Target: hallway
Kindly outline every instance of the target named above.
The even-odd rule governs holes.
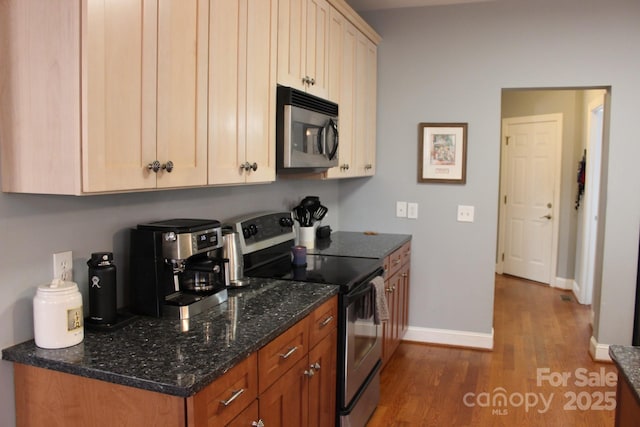
[[[616,369],[612,363],[594,363],[587,351],[591,334],[590,307],[578,304],[571,293],[510,276],[496,275],[494,325],[494,351],[473,350],[403,342],[381,376],[381,402],[367,427],[398,426],[541,426],[558,427],[563,426],[606,427],[614,425]]]

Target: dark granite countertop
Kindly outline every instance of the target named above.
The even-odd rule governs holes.
[[[619,376],[619,381],[621,376],[627,381],[635,396],[637,402],[640,404],[640,347],[625,346],[619,345],[609,345],[609,354],[618,368]]]
[[[362,232],[352,232],[340,231],[338,232],[333,232],[328,239],[317,239],[315,243],[315,248],[308,249],[308,253],[315,254],[372,258],[382,259],[407,242],[411,240],[411,235],[399,234],[386,234],[382,233],[374,234],[366,234]]]
[[[86,329],[83,343],[65,349],[49,350],[38,348],[32,340],[2,350],[2,358],[6,360],[182,397],[192,396],[236,364],[292,326],[337,292],[339,287],[268,279],[250,279],[250,285],[241,289],[229,290],[229,300],[209,311],[193,317],[187,323],[176,320],[140,317],[121,329],[110,332],[95,332]]]

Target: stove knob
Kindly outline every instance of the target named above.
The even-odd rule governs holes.
[[[247,227],[243,227],[242,230],[244,238],[247,239],[251,237],[251,233],[249,228]]]
[[[256,225],[255,224],[251,224],[250,226],[249,224],[249,231],[252,236],[256,235],[258,233],[258,229]]]
[[[282,227],[291,227],[293,224],[293,220],[289,217],[284,217],[280,218],[279,222]]]

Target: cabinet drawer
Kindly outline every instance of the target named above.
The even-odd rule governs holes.
[[[385,278],[389,278],[399,270],[402,264],[403,260],[403,252],[401,247],[396,250],[387,257],[385,259],[384,264],[385,274]]]
[[[319,307],[309,316],[310,322],[309,326],[310,334],[309,340],[310,342],[309,347],[312,348],[325,337],[334,329],[337,327],[338,315],[338,310],[337,297],[333,297]]]
[[[227,424],[239,414],[257,398],[258,390],[257,357],[254,353],[231,369],[200,392],[187,400],[189,426],[221,426]]]
[[[308,350],[308,340],[309,336],[308,331],[309,317],[306,317],[258,351],[259,381],[259,393],[264,392],[275,380],[281,376],[298,361],[307,356]]]

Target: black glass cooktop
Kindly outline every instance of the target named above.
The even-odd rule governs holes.
[[[362,282],[380,273],[381,263],[379,259],[315,255],[306,255],[307,266],[293,266],[290,257],[286,256],[261,266],[248,270],[244,273],[250,277],[272,278],[338,285],[345,291]]]

